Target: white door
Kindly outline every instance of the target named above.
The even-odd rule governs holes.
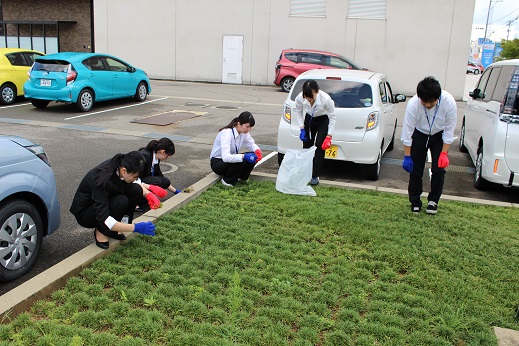
[[[243,44],[243,36],[224,36],[223,41],[223,55],[222,78],[222,83],[237,84],[242,84],[242,66]]]

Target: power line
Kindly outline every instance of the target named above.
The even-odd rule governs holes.
[[[491,23],[489,24],[493,24],[505,18],[510,16],[515,12],[519,10],[519,7],[517,8],[513,11],[511,12],[507,15],[499,19],[494,21]]]

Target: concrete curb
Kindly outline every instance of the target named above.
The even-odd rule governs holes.
[[[102,258],[124,243],[118,240],[110,239],[110,248],[106,250],[102,250],[93,243],[43,272],[20,285],[16,288],[0,296],[0,323],[7,323],[13,318],[19,314],[27,310],[37,301],[46,298],[53,292],[64,286],[69,278],[77,274],[97,259]],[[150,221],[154,222],[159,218],[172,210],[179,208],[183,206],[206,190],[221,178],[212,172],[191,186],[192,192],[181,193],[165,201],[160,209],[147,212],[134,220],[135,222]],[[131,233],[126,237],[129,239],[138,235]]]
[[[16,288],[0,296],[0,323],[7,323],[19,314],[29,309],[36,301],[44,299],[65,285],[67,280],[78,273],[96,260],[105,256],[124,243],[110,238],[110,249],[103,250],[92,244],[22,284]],[[149,221],[155,222],[159,218],[170,211],[181,207],[197,197],[220,179],[218,175],[210,173],[192,186],[192,192],[179,194],[165,201],[161,209],[149,211],[135,220],[136,222]],[[388,188],[357,184],[321,180],[320,184],[324,186],[334,186],[339,188],[369,190],[407,195],[406,190]],[[499,346],[506,346],[519,345],[519,331],[494,327]],[[447,195],[442,195],[442,199],[468,202],[471,203],[519,208],[519,204],[491,201]],[[268,173],[253,172],[250,179],[276,181],[277,175]],[[129,240],[137,235],[132,233],[127,236]]]

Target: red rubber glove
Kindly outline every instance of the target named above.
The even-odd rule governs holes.
[[[151,209],[156,209],[160,207],[160,202],[156,195],[153,193],[149,193],[144,197],[146,198]]]
[[[257,155],[257,160],[256,162],[260,161],[262,158],[262,153],[260,149],[257,149],[255,152],[256,157]]]
[[[441,168],[446,168],[449,164],[449,160],[447,152],[441,152],[438,161],[438,167]]]
[[[153,185],[149,185],[149,186],[148,190],[154,193],[157,197],[162,198],[166,197],[167,193],[168,192],[164,189],[158,186]]]
[[[331,147],[331,143],[332,137],[328,135],[324,140],[321,147],[322,150],[325,150]]]

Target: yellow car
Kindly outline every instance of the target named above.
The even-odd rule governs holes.
[[[36,57],[46,55],[38,51],[15,48],[0,48],[0,103],[5,105],[13,103],[17,96],[23,96],[24,92],[23,87],[28,78],[28,71],[32,65]]]

